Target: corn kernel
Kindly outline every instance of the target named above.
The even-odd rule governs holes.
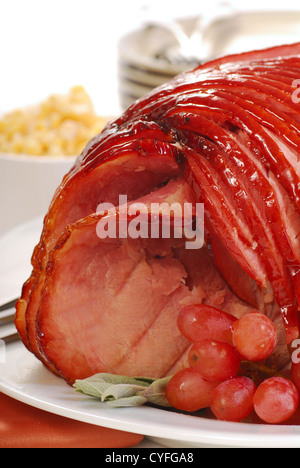
[[[108,122],[106,118],[96,115],[91,98],[82,86],[74,86],[67,95],[53,94],[40,104],[23,110],[19,109],[6,114],[0,121],[0,152],[13,153],[21,153],[38,156],[49,155],[57,156],[64,155],[76,156],[81,153],[88,141],[103,129]]]

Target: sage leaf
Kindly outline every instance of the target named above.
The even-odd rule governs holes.
[[[144,405],[147,401],[145,397],[137,395],[134,396],[126,398],[122,398],[115,400],[109,400],[106,402],[108,406],[113,407],[135,407]]]
[[[102,401],[111,400],[115,400],[135,396],[138,391],[143,390],[146,388],[144,386],[128,384],[116,384],[118,385],[114,385],[110,386],[103,391],[101,398]]]
[[[142,377],[138,376],[140,377],[134,377],[135,380],[137,380],[142,383],[143,382],[148,385],[150,385],[157,380],[159,379],[147,377]]]
[[[171,377],[167,377],[162,379],[158,379],[145,377],[130,377],[106,373],[99,373],[86,379],[80,380],[76,380],[74,387],[76,391],[96,398],[112,407],[119,407],[140,406],[149,403],[159,406],[170,407],[165,395],[166,387]]]
[[[107,388],[111,387],[111,383],[99,382],[93,382],[86,380],[77,380],[74,385],[75,389],[79,392],[87,395],[101,399],[103,393]]]
[[[172,376],[168,376],[168,377],[162,379],[158,379],[153,382],[147,389],[143,390],[140,394],[146,397],[148,403],[151,403],[158,406],[169,407],[171,407],[166,397],[166,388]]]
[[[102,382],[109,383],[113,385],[118,384],[130,384],[134,385],[138,383],[140,385],[148,386],[149,385],[148,381],[143,378],[127,377],[127,376],[111,374],[109,373],[100,373],[83,380],[89,380],[87,381],[98,383],[98,382]]]

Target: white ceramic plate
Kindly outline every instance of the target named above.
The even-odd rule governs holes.
[[[148,407],[113,409],[93,399],[77,393],[62,380],[51,373],[30,353],[26,349],[20,341],[7,345],[5,352],[0,354],[0,391],[20,401],[49,412],[96,425],[147,435],[152,442],[169,447],[181,448],[188,447],[243,447],[258,448],[262,447],[287,448],[300,448],[300,426],[277,426],[222,422]],[[19,295],[21,284],[27,277],[30,267],[29,261],[33,247],[39,238],[41,227],[41,220],[37,219],[12,231],[4,237],[0,238],[0,255],[1,259],[0,278],[0,295],[5,289],[5,281],[10,278],[10,292]],[[16,276],[12,275],[16,271]]]

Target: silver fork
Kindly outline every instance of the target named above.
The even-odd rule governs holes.
[[[15,315],[15,306],[17,299],[13,300],[0,306],[0,340],[4,341],[5,343],[9,343],[15,341],[19,339],[19,335],[17,331],[14,323]]]

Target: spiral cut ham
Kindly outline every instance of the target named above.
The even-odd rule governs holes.
[[[272,360],[280,367],[287,360],[287,345],[299,336],[298,312],[300,300],[300,114],[295,81],[300,77],[300,43],[221,58],[180,75],[139,100],[91,141],[57,190],[45,219],[41,239],[32,256],[33,269],[17,304],[16,325],[23,342],[47,367],[70,383],[101,371],[132,375],[165,376],[185,366],[189,344],[179,333],[176,322],[178,314],[184,305],[203,303],[213,305],[238,317],[255,308],[271,317],[278,329],[279,343]],[[205,241],[202,248],[186,249],[185,238],[173,235],[167,238],[100,237],[97,233],[100,221],[113,222],[117,228],[121,221],[120,195],[126,195],[129,205],[138,202],[149,206],[153,202],[177,203],[181,206],[204,204]],[[109,202],[116,210],[98,213],[97,206]]]

